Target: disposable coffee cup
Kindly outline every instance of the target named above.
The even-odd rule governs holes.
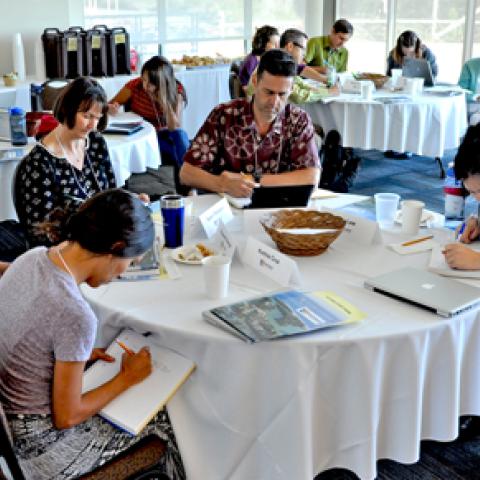
[[[422,217],[423,209],[425,206],[424,202],[419,201],[415,200],[405,200],[401,202],[402,220],[402,230],[404,233],[413,235],[417,234],[419,229],[420,223]]]
[[[207,296],[213,299],[218,299],[225,298],[228,293],[229,278],[230,270],[231,258],[223,255],[213,255],[202,259],[202,267],[204,275],[204,283]]]
[[[406,93],[413,96],[417,94],[417,86],[418,84],[415,78],[406,78],[405,81],[404,89],[405,93]]]
[[[361,98],[365,100],[371,100],[373,95],[374,85],[372,81],[370,80],[361,80],[360,83],[360,88]]]
[[[393,226],[400,198],[399,194],[391,193],[378,193],[374,195],[375,200],[376,212],[376,218],[381,228],[390,228]]]
[[[391,69],[391,84],[392,88],[397,88],[399,85],[399,80],[402,75],[402,69]]]

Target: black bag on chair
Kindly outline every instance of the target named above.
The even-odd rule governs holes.
[[[342,146],[340,133],[336,130],[330,130],[327,134],[323,145],[320,151],[320,158],[322,165],[322,172],[319,187],[341,193],[347,193],[352,185],[357,173],[358,168],[360,161],[360,157],[356,156],[352,148],[346,148]]]

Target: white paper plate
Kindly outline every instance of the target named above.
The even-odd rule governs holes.
[[[420,223],[421,226],[426,226],[427,222],[434,220],[435,216],[435,213],[429,210],[424,209],[422,215],[422,217]],[[395,215],[395,222],[399,224],[402,224],[402,211],[398,209]]]
[[[171,251],[171,256],[176,262],[192,265],[200,265],[204,257],[196,246],[197,245],[188,245],[179,247]],[[197,258],[190,258],[193,254]]]

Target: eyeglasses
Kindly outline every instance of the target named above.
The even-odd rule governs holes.
[[[306,46],[298,43],[294,41],[295,42],[292,42],[295,46],[299,48],[303,51],[307,50],[306,49]]]

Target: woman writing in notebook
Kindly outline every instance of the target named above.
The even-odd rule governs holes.
[[[409,30],[405,31],[398,37],[396,46],[391,51],[387,59],[387,75],[391,77],[391,69],[402,69],[406,58],[411,58],[424,59],[428,61],[430,65],[433,77],[436,77],[438,73],[438,69],[435,56],[430,49],[423,44],[415,32]]]
[[[55,229],[63,243],[57,247],[37,247],[17,258],[6,271],[0,282],[0,397],[12,432],[15,451],[27,478],[42,479],[72,479],[97,467],[148,434],[156,434],[167,442],[167,454],[162,459],[162,468],[171,478],[182,479],[185,475],[166,410],[160,411],[137,438],[117,429],[96,415],[106,404],[130,387],[140,382],[150,374],[152,367],[149,351],[145,347],[133,354],[124,353],[119,373],[112,380],[82,395],[82,377],[88,360],[113,361],[105,352],[93,348],[98,320],[82,295],[78,285],[85,283],[94,288],[107,283],[125,271],[131,262],[141,256],[151,247],[154,237],[154,228],[149,211],[135,195],[119,189],[103,191],[89,199],[73,214],[59,223],[42,226]],[[22,300],[18,302],[18,293],[22,291]]]
[[[161,56],[153,56],[142,66],[141,77],[130,81],[122,88],[110,102],[108,111],[113,115],[118,112],[120,106],[124,105],[133,112],[141,116],[155,127],[157,131],[159,146],[162,158],[162,164],[170,164],[179,168],[183,161],[183,157],[189,146],[188,134],[181,127],[181,117],[183,108],[187,101],[185,90],[180,82],[175,79],[173,68],[169,61]]]
[[[462,180],[465,188],[478,201],[480,201],[480,124],[469,127],[456,155],[454,167],[455,175],[458,180]],[[480,235],[480,223],[477,216],[472,216],[463,224],[459,236],[459,242],[450,244],[444,247],[444,253],[446,261],[450,267],[463,270],[480,270],[480,252],[476,251],[465,245],[473,242],[479,239]]]

